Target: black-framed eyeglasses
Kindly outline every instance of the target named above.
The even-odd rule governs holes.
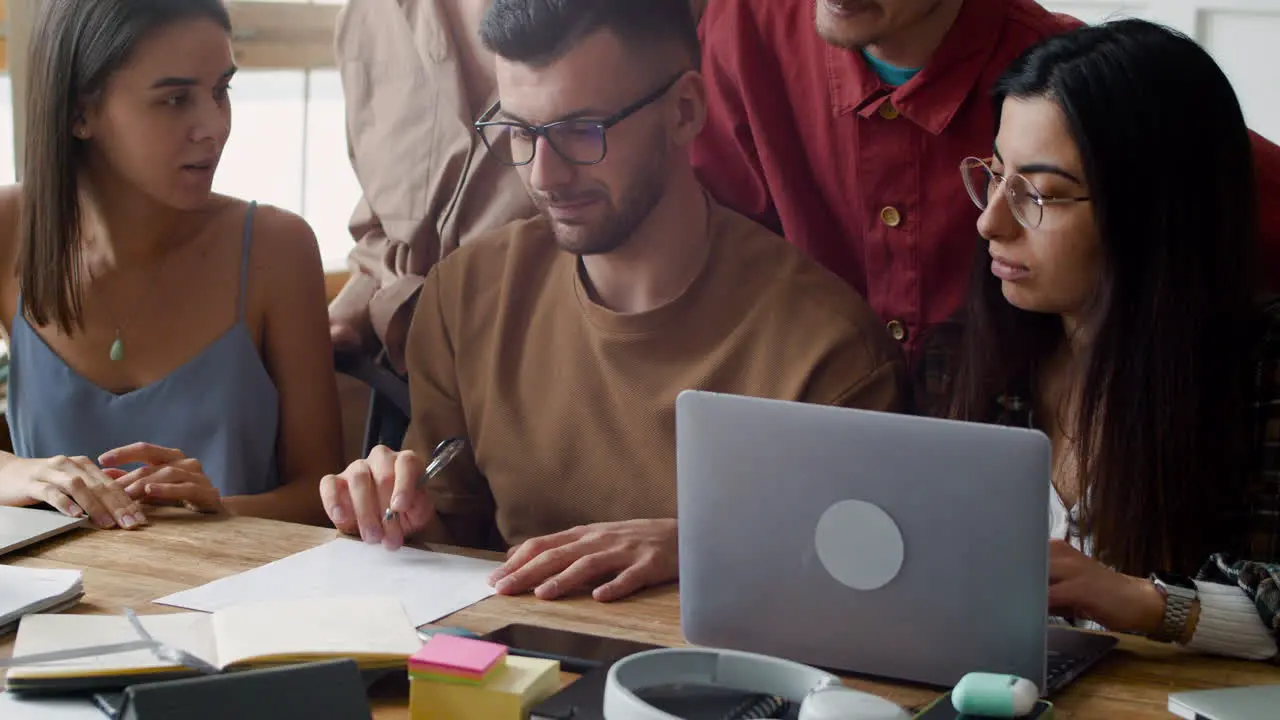
[[[1091,197],[1056,197],[1041,193],[1029,179],[1020,174],[1000,175],[991,168],[990,161],[968,156],[961,164],[960,168],[966,189],[971,199],[978,208],[985,211],[1002,187],[1006,193],[1010,209],[1016,220],[1026,229],[1035,229],[1042,223],[1044,206],[1076,203],[1089,201]]]
[[[512,121],[492,121],[500,109],[500,101],[491,106],[474,126],[491,154],[500,162],[515,167],[527,165],[533,161],[537,147],[537,140],[540,136],[567,162],[579,165],[594,165],[603,161],[607,153],[606,131],[665,95],[688,71],[681,71],[653,91],[610,116],[602,119],[574,118],[541,125],[533,125]]]

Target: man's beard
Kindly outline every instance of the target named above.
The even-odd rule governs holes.
[[[617,206],[602,190],[600,199],[607,206],[604,218],[585,224],[570,225],[557,222],[548,211],[548,205],[555,200],[586,199],[594,193],[574,195],[538,194],[534,199],[544,216],[549,219],[559,247],[565,251],[580,256],[606,254],[621,248],[649,216],[661,200],[665,192],[666,154],[665,138],[659,138],[663,142],[654,144],[653,149],[641,156],[649,159],[635,171],[631,182],[622,195]]]
[[[876,32],[863,28],[859,30],[856,23],[852,28],[847,26],[838,19],[824,17],[823,10],[820,6],[817,11],[816,26],[817,33],[825,42],[834,47],[846,50],[859,51],[870,45],[876,44],[881,38]],[[825,0],[818,0],[819,4]]]
[[[850,51],[862,51],[868,47],[878,45],[896,33],[909,32],[912,27],[918,26],[937,13],[943,7],[943,0],[934,0],[915,17],[904,22],[903,17],[898,17],[891,27],[884,27],[882,22],[871,23],[869,28],[867,22],[845,25],[837,19],[824,17],[822,9],[818,8],[816,22],[816,30],[820,37],[831,46]],[[877,4],[871,11],[880,21],[884,21],[884,9]],[[821,4],[825,0],[817,0]]]

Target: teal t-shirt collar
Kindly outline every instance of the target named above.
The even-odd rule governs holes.
[[[887,84],[896,87],[903,85],[913,78],[922,68],[903,68],[892,65],[877,58],[862,48],[861,53],[868,64],[881,80]]]

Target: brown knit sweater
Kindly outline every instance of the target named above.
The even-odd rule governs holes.
[[[474,453],[459,457],[429,486],[437,516],[425,534],[428,540],[480,547],[501,547],[587,523],[676,516],[674,404],[679,391],[692,389],[883,410],[899,409],[905,372],[898,348],[857,293],[771,232],[726,209],[713,205],[710,226],[711,251],[706,267],[680,297],[650,312],[617,315],[591,301],[582,282],[577,258],[558,249],[548,225],[540,218],[514,223],[453,253],[427,276],[409,334],[407,352],[413,416],[404,447],[426,453],[445,437],[465,435]]]

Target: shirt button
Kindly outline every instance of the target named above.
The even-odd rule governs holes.
[[[899,111],[895,108],[891,102],[886,101],[880,105],[878,112],[881,117],[887,120],[892,120],[897,119],[900,115]]]
[[[887,323],[886,327],[891,337],[898,342],[904,342],[907,336],[907,328],[903,323],[897,320],[893,320]]]
[[[899,210],[891,206],[887,206],[881,210],[880,215],[882,222],[887,226],[891,228],[896,228],[902,223],[902,216]]]

